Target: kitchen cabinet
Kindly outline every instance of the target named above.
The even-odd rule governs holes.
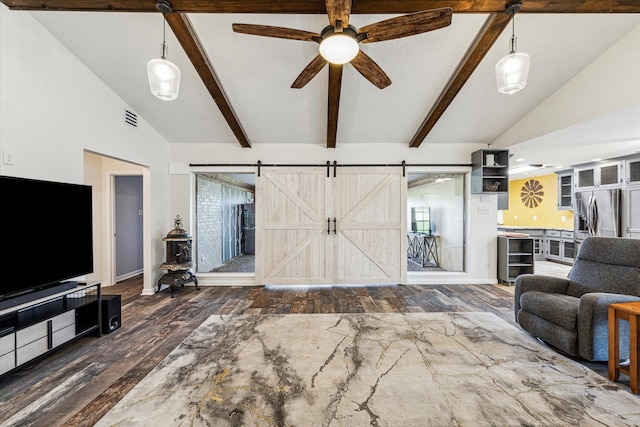
[[[625,186],[640,186],[640,157],[636,158],[629,159],[625,161]]]
[[[509,182],[508,177],[509,155],[508,150],[498,149],[482,149],[472,153],[471,194],[491,194],[508,193],[508,188]]]
[[[625,175],[623,195],[622,224],[622,236],[636,239],[640,239],[640,156],[625,160]]]
[[[516,233],[524,234],[533,239],[533,252],[535,260],[546,260],[545,241],[545,229],[539,228],[532,228],[530,229],[517,227],[499,226],[498,229],[499,232]]]
[[[623,166],[623,161],[613,161],[599,164],[594,164],[574,169],[574,187],[576,191],[614,187],[622,186],[623,180],[622,170]]]
[[[544,230],[523,230],[522,232],[529,235],[533,239],[533,243],[534,247],[533,248],[534,258],[537,260],[543,260],[545,257],[545,239],[544,234],[545,234]]]
[[[636,239],[640,239],[640,185],[626,187],[622,196],[624,197],[622,230],[622,236]]]
[[[498,279],[500,282],[511,283],[515,282],[516,277],[521,274],[534,274],[534,255],[533,251],[534,245],[533,239],[529,237],[520,237],[498,236]]]
[[[569,264],[573,264],[575,252],[575,245],[573,233],[572,231],[548,230],[546,232],[545,244],[546,248],[546,259]]]
[[[558,185],[557,186],[557,210],[568,210],[573,209],[573,170],[565,170],[567,171],[556,172]]]

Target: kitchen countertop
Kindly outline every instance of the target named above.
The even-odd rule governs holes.
[[[532,226],[515,226],[501,225],[497,225],[497,229],[500,230],[547,230],[570,231],[574,231],[573,227],[569,228],[548,227]]]

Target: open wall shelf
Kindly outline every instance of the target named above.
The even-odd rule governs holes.
[[[509,154],[508,150],[498,149],[482,149],[472,153],[471,194],[502,193],[507,193],[509,182],[508,176],[509,160]]]

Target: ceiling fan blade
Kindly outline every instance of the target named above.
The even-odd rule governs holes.
[[[383,41],[415,35],[442,28],[451,24],[452,16],[452,8],[442,8],[418,12],[393,18],[368,25],[359,29],[359,33],[367,33],[367,37],[362,43],[367,43]]]
[[[392,83],[390,79],[377,63],[376,63],[367,55],[361,50],[360,51],[357,56],[350,62],[355,68],[361,74],[374,85],[380,89],[383,89]]]
[[[330,25],[335,25],[337,21],[341,21],[344,28],[348,27],[349,23],[349,17],[351,10],[351,0],[325,0],[325,3]]]
[[[304,87],[310,80],[318,74],[327,63],[325,59],[319,54],[305,67],[305,68],[296,79],[293,83],[291,87],[297,89]]]
[[[306,31],[288,28],[274,26],[251,24],[242,24],[234,23],[232,26],[234,32],[260,36],[307,41],[316,41],[312,38],[318,38],[321,34]]]

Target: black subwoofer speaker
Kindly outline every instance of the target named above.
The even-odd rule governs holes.
[[[102,295],[102,301],[101,314],[102,318],[101,327],[102,334],[108,334],[118,329],[121,325],[121,295]]]

